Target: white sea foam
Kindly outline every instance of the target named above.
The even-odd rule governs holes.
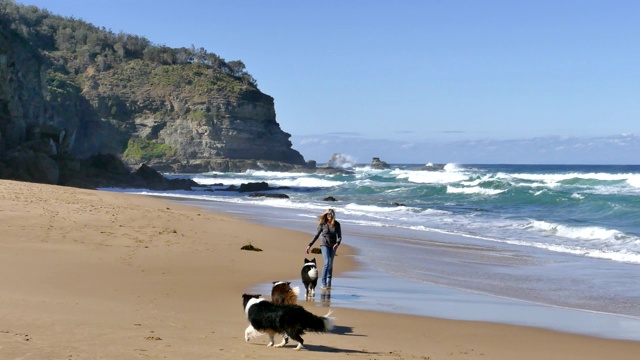
[[[556,252],[565,253],[595,258],[612,260],[622,262],[640,264],[640,253],[629,252],[628,250],[591,249],[574,246],[570,246],[565,244],[554,244],[537,242],[515,241],[506,240],[502,242],[516,245],[533,247]]]
[[[230,177],[218,177],[214,178],[198,176],[193,178],[195,182],[201,185],[208,186],[215,184],[221,184],[224,186],[231,186],[229,185],[239,186],[243,184],[263,181],[268,183],[272,187],[284,186],[295,187],[322,188],[342,185],[344,183],[342,182],[324,179],[315,177],[311,177],[306,174],[276,173],[272,176],[246,177],[242,176],[229,178]]]
[[[595,226],[588,226],[584,227],[570,226],[542,221],[533,221],[529,224],[532,228],[551,233],[557,236],[574,239],[601,240],[615,240],[623,237],[624,235],[620,231],[602,228]]]
[[[545,174],[517,173],[508,175],[508,176],[519,179],[533,181],[539,181],[545,183],[556,183],[572,179],[598,180],[603,181],[618,181],[625,180],[638,175],[630,174],[595,173],[550,173]]]
[[[252,177],[259,177],[267,179],[287,178],[296,177],[301,177],[308,176],[308,173],[279,172],[273,171],[253,170],[249,170],[244,174],[246,174]]]
[[[410,211],[411,208],[404,206],[387,207],[383,207],[375,205],[363,205],[352,203],[345,205],[344,210],[353,212],[357,212],[370,215],[370,214],[381,213],[398,212],[398,213]]]
[[[410,182],[416,183],[429,184],[441,184],[454,183],[462,181],[468,179],[468,175],[460,172],[432,171],[397,171],[397,179],[405,179]]]
[[[468,181],[462,181],[459,183],[465,186],[477,186],[486,181],[490,181],[492,180],[490,176],[483,176],[483,177],[476,179]]]
[[[221,184],[227,186],[233,185],[238,186],[244,183],[255,181],[247,178],[216,178],[197,176],[192,179],[198,184],[206,186],[210,186],[214,184]]]
[[[494,189],[488,189],[475,186],[466,188],[460,188],[452,186],[447,186],[447,193],[470,194],[491,195],[495,195],[503,192],[506,190]]]
[[[338,186],[344,183],[342,182],[315,178],[307,177],[302,177],[298,178],[274,179],[268,180],[271,187],[284,186],[297,187],[318,188],[322,188]]]
[[[444,166],[444,170],[448,172],[456,172],[463,171],[466,170],[458,165],[459,164],[453,163],[448,163]]]
[[[639,175],[635,174],[637,175],[632,175],[626,180],[627,184],[635,188],[640,188],[640,175]]]
[[[540,196],[548,193],[548,190],[546,189],[542,189],[544,190],[540,190],[533,193],[536,196]]]

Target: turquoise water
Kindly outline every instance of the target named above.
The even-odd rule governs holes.
[[[351,175],[329,175],[251,171],[241,174],[217,173],[187,175],[208,189],[218,189],[243,183],[265,181],[274,187],[289,187],[285,190],[273,190],[289,195],[290,199],[247,198],[244,194],[216,191],[212,193],[198,192],[186,195],[194,198],[269,206],[277,208],[299,209],[302,215],[313,214],[331,205],[352,223],[364,226],[389,227],[403,230],[432,231],[481,238],[487,241],[502,242],[583,256],[622,262],[640,264],[640,166],[478,165],[461,166],[449,165],[445,171],[429,171],[413,170],[416,165],[397,165],[387,170],[374,170],[367,167],[355,167]],[[339,201],[330,204],[323,201],[326,196],[332,196]]]

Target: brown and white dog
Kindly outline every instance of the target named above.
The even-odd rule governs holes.
[[[299,287],[290,287],[291,282],[278,281],[274,281],[273,284],[271,294],[271,301],[275,304],[296,304],[299,293]]]
[[[273,284],[271,294],[271,302],[275,304],[297,304],[297,300],[299,293],[299,287],[291,288],[290,282],[278,281],[274,281]],[[289,338],[286,332],[283,336],[283,340],[279,346],[283,346],[287,344]]]

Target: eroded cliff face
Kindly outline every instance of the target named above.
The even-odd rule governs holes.
[[[130,86],[129,82],[117,80],[123,76],[120,69],[98,73],[87,74],[84,78],[85,85],[82,94],[89,102],[99,118],[113,123],[123,136],[110,135],[110,139],[120,139],[119,145],[127,163],[134,165],[144,162],[162,171],[188,172],[217,171],[243,171],[250,168],[286,169],[306,165],[303,156],[293,149],[290,140],[290,135],[282,130],[277,122],[273,98],[250,86],[237,86],[232,91],[227,87],[218,87],[216,77],[206,72],[206,66],[196,64],[186,66],[201,70],[204,75],[200,78],[189,79],[194,70],[171,66],[156,67],[140,62],[129,65],[129,70],[142,75],[135,86]],[[163,157],[151,157],[131,151],[131,140],[139,140],[148,143],[165,145],[168,149]],[[167,83],[166,78],[172,79],[172,83]],[[101,139],[94,141],[100,143]]]
[[[15,34],[4,33],[0,34],[0,158],[0,177],[19,178],[19,168],[28,164],[36,174],[41,169],[56,167],[56,157],[65,156],[83,158],[98,154],[116,154],[132,166],[145,163],[163,172],[243,171],[249,169],[285,170],[306,165],[303,156],[291,147],[290,134],[283,131],[277,122],[273,98],[261,92],[254,86],[215,71],[203,64],[159,65],[138,60],[123,63],[121,67],[99,70],[91,66],[76,75],[60,65],[55,53],[35,48]],[[55,174],[44,182],[56,183]]]

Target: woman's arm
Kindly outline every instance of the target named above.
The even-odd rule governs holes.
[[[322,228],[320,225],[316,234],[308,245],[310,248],[313,245],[318,238],[322,232]]]

